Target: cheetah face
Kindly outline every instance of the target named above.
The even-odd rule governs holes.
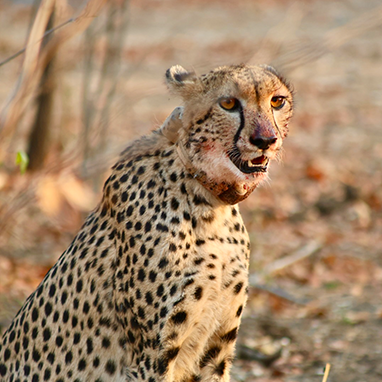
[[[244,195],[246,198],[267,175],[270,161],[277,157],[288,131],[288,125],[293,109],[293,99],[292,92],[287,82],[270,66],[249,66],[241,65],[218,68],[205,75],[198,77],[178,66],[171,68],[167,73],[167,81],[171,89],[184,98],[183,128],[179,136],[184,145],[193,164],[204,173],[213,185],[229,185],[234,188],[240,201]]]

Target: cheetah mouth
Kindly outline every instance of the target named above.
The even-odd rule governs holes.
[[[232,163],[242,172],[246,174],[263,173],[267,172],[269,162],[269,158],[263,155],[260,156],[251,160],[245,160],[241,159],[239,151],[237,150],[229,153],[229,157]]]

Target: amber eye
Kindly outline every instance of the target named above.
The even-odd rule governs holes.
[[[281,109],[285,104],[285,98],[280,96],[275,96],[277,97],[272,97],[271,102],[270,101],[272,108],[273,108],[277,110]]]
[[[238,100],[235,98],[225,98],[220,101],[219,104],[222,108],[229,111],[233,111],[237,109],[238,108],[240,104]]]

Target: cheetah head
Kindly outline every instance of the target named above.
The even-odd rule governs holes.
[[[178,133],[177,143],[181,158],[190,172],[207,188],[224,202],[234,204],[246,198],[267,175],[270,161],[276,157],[288,132],[288,124],[293,112],[293,99],[291,87],[271,66],[248,66],[244,65],[220,67],[199,77],[178,65],[170,68],[166,73],[166,79],[168,86],[172,92],[182,97],[184,104],[181,127]]]

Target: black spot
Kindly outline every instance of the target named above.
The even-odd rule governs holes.
[[[219,375],[219,376],[223,376],[226,366],[226,360],[224,360],[219,363],[219,364],[215,369],[215,373]]]
[[[153,188],[155,187],[156,183],[154,180],[150,180],[147,184],[147,187],[148,189]]]
[[[179,202],[176,198],[172,198],[171,201],[171,209],[173,210],[177,210],[179,206]]]
[[[86,342],[87,353],[88,355],[92,353],[93,349],[93,342],[91,338],[88,338]]]
[[[72,328],[75,328],[76,327],[78,323],[78,319],[77,316],[73,316],[72,319]]]
[[[68,297],[68,293],[65,291],[64,290],[61,296],[61,303],[63,306],[66,302]]]
[[[46,342],[50,339],[51,335],[51,330],[49,328],[45,328],[43,332],[43,336],[44,342]]]
[[[120,338],[118,342],[120,347],[125,350],[126,349],[126,345],[128,341],[127,337],[123,336],[125,337]]]
[[[52,311],[52,306],[48,301],[45,305],[45,314],[47,318],[51,313]]]
[[[81,279],[79,280],[78,281],[76,285],[76,289],[77,293],[80,293],[81,292],[83,287],[83,283]]]
[[[143,319],[145,319],[145,314],[144,310],[140,305],[138,308],[138,316]]]
[[[244,283],[240,282],[234,286],[234,294],[239,294],[239,293],[241,290],[243,286],[243,284]]]
[[[177,285],[173,285],[170,290],[170,295],[172,296],[176,293],[177,289]]]
[[[11,351],[7,348],[4,353],[4,360],[5,362],[9,359],[11,355]]]
[[[170,349],[166,351],[165,356],[168,360],[169,361],[173,360],[178,354],[180,350],[179,346],[174,348]]]
[[[20,347],[20,343],[18,340],[15,344],[14,349],[17,355],[19,353]]]
[[[79,371],[83,371],[86,367],[86,362],[84,358],[80,359],[80,360],[78,364],[78,369]]]
[[[168,365],[168,360],[165,358],[159,358],[157,362],[157,368],[159,375],[163,375],[167,371]]]
[[[165,307],[163,307],[160,311],[160,317],[162,318],[166,317],[168,313],[168,309]]]
[[[135,337],[131,330],[128,330],[128,337],[129,343],[133,344],[135,341]]]
[[[180,221],[178,217],[173,217],[170,222],[172,223],[170,224],[180,224]]]
[[[157,273],[153,271],[150,271],[149,276],[150,281],[154,283],[156,279],[157,275]]]
[[[44,381],[48,381],[50,379],[51,375],[51,370],[48,368],[46,368],[44,372]]]
[[[125,191],[124,191],[121,196],[121,199],[124,204],[127,200],[128,198],[128,193]]]
[[[167,226],[160,223],[158,223],[156,227],[156,230],[160,232],[167,232],[169,231]]]
[[[177,175],[175,172],[170,175],[170,179],[172,182],[176,182],[177,180]]]
[[[208,350],[203,357],[200,362],[200,367],[202,368],[215,358],[217,357],[221,350],[221,348],[216,346],[217,347],[213,347]]]
[[[184,287],[186,287],[194,283],[195,280],[192,278],[188,278],[188,280],[184,283]]]
[[[32,321],[35,322],[37,321],[39,313],[38,314],[38,309],[36,308],[35,307],[32,311]]]
[[[0,364],[0,374],[1,376],[5,376],[7,372],[7,368],[5,364],[1,363]]]
[[[243,309],[243,305],[239,306],[239,307],[236,313],[236,316],[239,317],[241,316]]]
[[[200,300],[202,297],[203,292],[203,288],[202,287],[198,287],[195,289],[194,296],[196,300]]]
[[[108,360],[105,366],[105,368],[106,372],[110,375],[113,375],[116,371],[116,365],[114,361],[112,360]]]
[[[193,199],[194,204],[197,205],[206,205],[211,206],[211,205],[203,196],[199,195],[195,195]]]
[[[194,264],[196,265],[200,265],[204,260],[205,262],[205,259],[201,257],[202,258],[198,258],[194,260]]]
[[[110,346],[110,340],[106,337],[105,336],[102,340],[102,347],[106,349],[108,349]]]
[[[121,183],[125,183],[128,179],[128,174],[125,174],[121,176],[119,180],[120,180]]]
[[[145,280],[146,276],[145,270],[142,268],[140,268],[138,272],[138,276],[137,277],[139,281],[143,282]]]
[[[23,328],[23,330],[25,334],[28,333],[29,329],[29,323],[27,322],[25,322]]]
[[[147,255],[150,259],[154,254],[154,252],[153,248],[150,248],[147,253]]]
[[[54,284],[53,283],[50,287],[49,291],[49,295],[50,297],[54,297],[56,290],[56,288]]]
[[[66,353],[65,360],[66,365],[70,364],[71,363],[73,359],[73,355],[71,351],[69,351]]]
[[[28,348],[29,342],[29,338],[26,336],[24,336],[23,341],[23,348],[26,349]]]
[[[100,363],[100,360],[98,356],[94,358],[93,363],[93,365],[96,369],[99,365]]]
[[[74,334],[73,340],[73,344],[77,344],[79,343],[81,338],[81,334],[77,332]]]
[[[132,205],[129,205],[127,209],[126,210],[126,216],[131,216],[133,212],[134,208]]]
[[[38,362],[40,360],[41,356],[40,352],[36,349],[33,349],[32,356],[33,360],[36,362]]]
[[[63,341],[62,335],[61,337],[60,335],[56,337],[56,345],[59,347],[62,345]]]
[[[229,343],[235,341],[237,337],[238,328],[237,327],[228,332],[224,335],[222,337],[222,341]]]
[[[145,295],[145,299],[147,304],[150,305],[152,305],[153,301],[153,298],[151,292],[147,292]]]
[[[88,314],[89,310],[90,310],[90,306],[88,302],[86,301],[85,300],[83,307],[83,312],[84,314]]]
[[[25,365],[24,368],[24,372],[25,376],[29,376],[30,372],[30,367],[29,365]],[[0,374],[1,376],[1,371]]]
[[[38,334],[39,330],[38,332],[38,327],[34,327],[32,331],[32,338],[35,339],[37,338]]]
[[[175,325],[179,325],[185,322],[187,318],[187,313],[184,311],[180,311],[171,317],[171,319]]]
[[[159,268],[162,269],[166,267],[169,263],[168,259],[164,257],[160,260],[160,261],[158,265]]]
[[[67,310],[65,310],[63,314],[63,318],[62,319],[63,323],[64,323],[68,322],[69,318],[69,311]]]
[[[169,247],[169,251],[172,252],[176,252],[177,248],[175,244],[174,243],[170,243]]]
[[[152,226],[150,222],[149,221],[145,223],[145,225],[144,229],[145,233],[147,233],[151,231]]]

